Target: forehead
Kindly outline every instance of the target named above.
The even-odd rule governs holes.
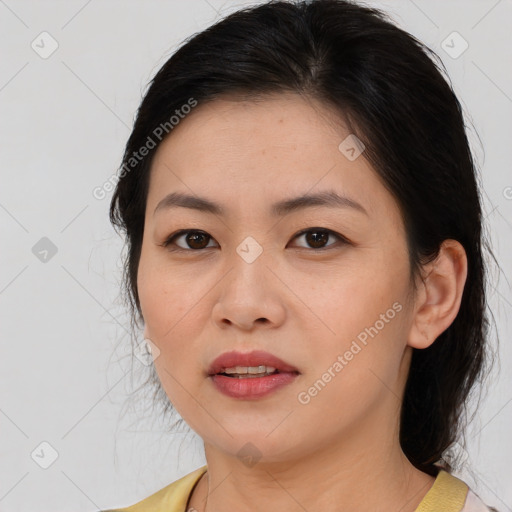
[[[196,142],[204,148],[198,155],[205,155],[206,151],[215,151],[220,144],[238,143],[245,147],[264,154],[268,151],[277,152],[291,150],[296,151],[301,148],[318,147],[320,142],[328,136],[335,142],[344,134],[350,134],[342,118],[323,104],[311,98],[290,93],[268,95],[252,99],[218,99],[197,105],[172,131],[171,136],[162,142],[161,147],[186,142]]]
[[[274,203],[284,198],[322,190],[332,189],[359,202],[371,213],[386,212],[395,203],[364,156],[364,152],[351,161],[339,147],[352,136],[340,117],[336,117],[324,104],[293,94],[271,96],[257,100],[217,100],[199,105],[178,124],[158,148],[152,164],[148,208],[154,207],[168,192],[175,191],[217,198],[220,203],[240,207],[264,203]],[[380,202],[382,208],[374,208]]]

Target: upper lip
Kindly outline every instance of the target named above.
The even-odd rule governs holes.
[[[245,367],[268,366],[274,367],[281,372],[294,372],[299,373],[296,368],[277,357],[265,351],[256,350],[254,351],[244,353],[235,351],[226,352],[217,357],[210,365],[208,372],[209,375],[214,375],[219,373],[228,368],[239,366]]]

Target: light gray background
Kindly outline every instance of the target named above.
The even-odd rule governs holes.
[[[106,218],[110,197],[97,201],[91,192],[116,172],[135,112],[149,80],[183,38],[205,28],[222,15],[250,2],[225,2],[213,0],[165,1],[44,1],[0,0],[0,117],[1,165],[0,220],[2,227],[0,290],[1,323],[0,392],[0,512],[91,511],[134,503],[206,462],[197,436],[165,435],[163,426],[138,421],[134,411],[119,414],[131,388],[132,375],[128,357],[127,316],[119,300],[121,242]],[[494,275],[489,301],[497,322],[500,347],[501,373],[495,372],[487,395],[470,430],[467,469],[458,473],[488,503],[503,511],[512,511],[512,405],[511,292],[512,182],[511,163],[512,121],[512,1],[434,1],[368,2],[391,13],[396,22],[439,53],[446,65],[457,94],[466,109],[475,156],[482,168],[487,228],[504,274]],[[455,30],[470,44],[467,50],[456,59],[447,54],[441,44]],[[45,236],[57,247],[57,253],[41,262],[31,249]],[[51,50],[51,39],[39,35],[45,30],[58,42],[58,49],[45,59],[39,53]],[[51,462],[52,449],[41,443],[46,440],[59,456],[46,470],[36,463]],[[460,49],[461,40],[448,44]]]

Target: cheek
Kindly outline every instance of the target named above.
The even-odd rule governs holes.
[[[332,335],[342,340],[355,337],[377,322],[377,329],[389,331],[388,327],[391,323],[396,324],[396,320],[405,309],[403,304],[405,287],[406,284],[402,276],[394,276],[381,272],[366,270],[365,265],[350,274],[339,277],[333,276],[322,287],[312,288],[312,292],[307,295],[311,300],[311,304],[330,329]],[[385,323],[386,328],[382,329]]]
[[[160,351],[159,357],[155,359],[155,367],[164,388],[169,397],[177,407],[184,392],[182,386],[190,390],[197,384],[194,380],[202,370],[198,364],[202,355],[199,341],[204,338],[203,331],[208,319],[208,296],[206,292],[214,286],[215,281],[209,284],[203,279],[198,279],[197,272],[192,273],[173,268],[171,271],[166,264],[150,258],[140,261],[138,276],[138,286],[141,308],[148,336]]]
[[[344,377],[331,380],[337,382],[332,387],[333,394],[329,398],[335,401],[351,401],[348,396],[339,395],[333,390],[339,386],[359,397],[367,392],[372,395],[371,384],[380,385],[376,374],[386,382],[392,381],[396,377],[406,341],[406,327],[408,323],[406,304],[407,280],[404,273],[392,274],[377,270],[376,266],[367,270],[364,264],[362,270],[351,275],[346,275],[341,279],[331,279],[323,295],[320,288],[307,295],[312,299],[311,306],[318,312],[323,324],[315,323],[321,330],[315,334],[312,328],[310,338],[316,340],[314,345],[322,350],[314,350],[313,357],[309,364],[310,373],[315,379],[322,378],[322,373],[330,371]]]
[[[141,259],[137,278],[140,303],[143,316],[149,335],[155,338],[156,343],[167,344],[168,339],[173,339],[180,330],[190,323],[190,317],[199,313],[201,308],[199,301],[204,294],[205,284],[196,275],[170,268],[156,258]]]
[[[138,276],[138,286],[140,303],[145,325],[147,337],[157,346],[160,352],[158,356],[154,361],[154,366],[162,386],[174,407],[181,413],[189,415],[186,402],[187,395],[183,390],[192,388],[191,374],[186,369],[192,367],[195,361],[197,366],[198,355],[194,351],[194,345],[195,333],[188,330],[198,324],[194,320],[194,312],[197,316],[198,308],[194,309],[194,294],[183,288],[182,282],[176,282],[176,275],[160,270],[158,265],[150,264],[146,261],[141,261]]]
[[[307,371],[299,390],[301,394],[301,404],[305,403],[304,412],[309,417],[325,417],[325,410],[333,411],[336,418],[334,429],[346,427],[351,423],[357,423],[372,410],[376,410],[385,403],[394,402],[395,396],[399,396],[402,376],[400,368],[403,351],[403,332],[401,315],[405,314],[405,309],[399,301],[389,304],[386,300],[372,302],[368,296],[368,301],[357,302],[353,297],[345,320],[341,311],[335,321],[334,311],[331,317],[336,336],[320,337],[315,351],[311,351]]]

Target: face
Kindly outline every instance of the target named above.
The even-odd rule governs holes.
[[[217,100],[196,107],[159,146],[152,165],[138,278],[138,288],[146,336],[160,351],[154,362],[160,381],[175,409],[206,443],[234,457],[248,441],[257,448],[260,457],[274,461],[298,457],[338,442],[377,423],[379,430],[396,426],[401,389],[405,381],[411,349],[406,345],[411,316],[407,301],[410,289],[408,256],[403,223],[396,203],[362,153],[358,158],[350,139],[341,144],[351,133],[320,104],[294,95],[277,95],[255,102]],[[255,350],[268,352],[297,370],[293,375],[281,371],[282,385],[263,395],[231,396],[219,390],[208,370],[218,355],[232,351],[247,353]],[[174,192],[213,202],[222,209],[215,212],[162,200]],[[272,208],[295,197],[337,193],[339,202],[304,201],[291,208]],[[228,388],[250,393],[264,385],[224,376]]]

